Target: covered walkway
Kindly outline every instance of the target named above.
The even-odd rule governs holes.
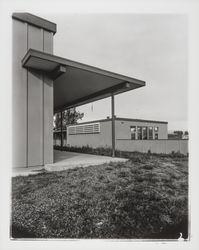
[[[142,80],[112,72],[63,57],[59,56],[53,54],[53,37],[57,30],[56,24],[37,16],[27,13],[17,13],[12,14],[13,24],[13,84],[12,88],[13,96],[12,107],[14,124],[12,133],[13,137],[13,167],[23,168],[29,167],[44,166],[47,164],[53,164],[53,114],[60,112],[61,118],[61,124],[60,128],[61,136],[61,147],[63,147],[63,111],[67,109],[72,108],[105,98],[111,97],[111,136],[112,156],[115,157],[115,95],[140,88],[145,86],[145,82]],[[99,160],[93,159],[92,163]]]

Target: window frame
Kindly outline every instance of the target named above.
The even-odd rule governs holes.
[[[154,138],[154,130],[153,126],[149,126],[148,129],[148,140],[153,140]],[[150,130],[152,133],[152,135],[150,135]]]
[[[137,126],[137,140],[142,140],[142,126]],[[139,138],[139,135],[141,135],[141,138]],[[140,133],[139,131],[140,128]]]
[[[131,140],[136,140],[137,140],[137,126],[130,126],[131,138]],[[133,128],[135,129],[133,134],[132,131],[132,127]],[[134,134],[135,135],[135,138],[133,139],[132,136]]]

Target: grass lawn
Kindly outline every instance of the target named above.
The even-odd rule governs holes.
[[[43,173],[24,177],[13,177],[12,184],[12,231],[11,233],[13,238],[83,238],[118,238],[145,239],[150,238],[157,239],[164,238],[177,239],[179,236],[179,232],[183,232],[183,237],[187,238],[188,234],[187,230],[188,224],[188,160],[186,157],[182,158],[178,158],[154,156],[149,156],[145,155],[144,157],[133,157],[126,163],[114,163],[97,166],[92,166],[85,168],[78,168],[60,172]]]

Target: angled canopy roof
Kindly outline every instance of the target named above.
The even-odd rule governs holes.
[[[39,51],[30,49],[26,54],[22,60],[23,67],[30,69],[39,70],[51,75],[54,80],[54,110],[55,112],[63,109],[77,106],[85,104],[89,102],[98,100],[107,97],[109,97],[112,93],[117,94],[134,89],[145,86],[145,82],[137,79],[125,76],[80,63],[56,56]]]

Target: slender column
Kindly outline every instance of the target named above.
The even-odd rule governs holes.
[[[112,157],[115,157],[115,108],[114,99],[114,95],[112,92],[111,99],[111,104],[112,120]]]
[[[63,149],[63,113],[61,110],[61,152]]]

